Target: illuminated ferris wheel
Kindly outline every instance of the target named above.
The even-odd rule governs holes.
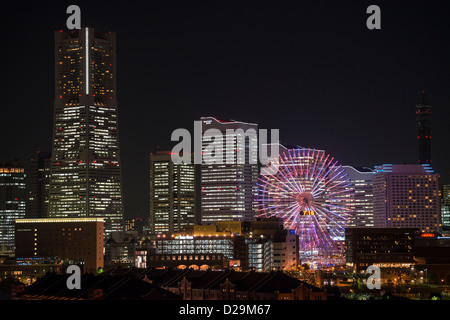
[[[304,261],[316,263],[332,263],[334,258],[342,256],[342,249],[339,245],[343,243],[345,227],[349,224],[354,205],[354,190],[342,167],[331,156],[320,150],[306,148],[288,149],[280,155],[270,168],[268,174],[260,176],[258,186],[257,209],[259,217],[278,217],[283,219],[284,227],[295,231],[299,235],[300,258]]]

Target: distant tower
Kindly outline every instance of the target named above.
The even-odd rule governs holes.
[[[431,164],[432,161],[431,158],[431,105],[428,104],[425,97],[425,91],[422,91],[422,103],[416,105],[416,118],[417,136],[419,147],[419,158],[418,162],[421,164]]]

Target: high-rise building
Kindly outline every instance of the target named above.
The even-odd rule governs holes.
[[[434,172],[429,164],[418,165],[410,164],[387,164],[375,167],[376,173],[373,178],[374,194],[374,227],[401,228],[401,227],[412,228],[416,228],[422,232],[440,232],[441,224],[440,211],[441,207],[439,195],[439,175]]]
[[[54,121],[49,211],[49,217],[93,217],[105,218],[105,234],[123,229],[123,208],[121,168],[119,141],[117,96],[116,87],[116,33],[100,33],[91,28],[82,28],[78,30],[67,32],[60,30],[55,33],[55,88]]]
[[[51,152],[42,152],[38,151],[36,155],[30,159],[30,168],[27,177],[28,199],[26,216],[29,218],[45,218],[48,214],[49,192],[50,179],[51,161]]]
[[[158,234],[170,232],[177,232],[187,225],[195,224],[197,222],[196,205],[196,167],[193,163],[189,164],[184,163],[176,164],[171,160],[171,152],[158,151],[150,155],[150,234]]]
[[[15,219],[24,218],[26,211],[26,176],[24,167],[22,163],[18,161],[0,163],[0,255],[13,255],[15,251],[14,225]]]
[[[349,166],[342,166],[353,187],[355,195],[354,200],[354,209],[351,221],[348,226],[355,227],[374,227],[373,214],[373,178],[375,171],[369,168],[356,168]]]
[[[441,218],[443,230],[444,230],[448,233],[449,230],[450,232],[450,184],[446,184],[442,186],[441,200],[442,198],[441,205]]]
[[[418,162],[421,164],[431,164],[432,161],[431,156],[431,143],[432,135],[431,131],[432,127],[431,122],[432,108],[430,104],[426,101],[425,97],[425,93],[423,90],[422,94],[423,98],[422,103],[416,105],[416,121],[417,135],[419,150],[419,158]]]
[[[218,221],[229,220],[235,220],[244,221],[253,220],[255,216],[255,204],[256,186],[258,175],[258,153],[257,124],[248,123],[232,120],[224,120],[217,117],[202,117],[202,153],[204,157],[201,167],[201,224],[213,224]],[[209,163],[205,162],[205,156],[212,144],[216,148],[211,154],[211,158],[219,159],[223,163],[213,162]],[[220,137],[212,141],[208,139],[209,133],[221,133]]]

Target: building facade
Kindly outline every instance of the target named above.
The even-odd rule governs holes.
[[[428,164],[418,165],[403,164],[399,165],[386,164],[375,168],[376,173],[373,178],[374,190],[374,227],[391,228],[403,227],[416,228],[423,232],[440,232],[441,228],[441,222],[440,211],[441,207],[439,195],[439,175],[434,173],[432,169]]]
[[[373,177],[375,173],[371,168],[356,168],[349,166],[343,166],[345,173],[349,178],[354,190],[355,195],[354,198],[354,209],[352,219],[348,226],[355,227],[374,227],[373,208]]]
[[[157,152],[150,155],[150,234],[158,234],[181,231],[185,226],[197,223],[196,167],[194,164],[176,164],[172,161],[170,152]]]
[[[449,233],[450,229],[450,184],[446,184],[442,186],[441,201],[441,217],[443,232],[448,233]]]
[[[224,120],[217,117],[202,117],[202,149],[203,161],[201,167],[201,224],[213,224],[218,221],[229,220],[237,220],[242,221],[253,220],[255,216],[255,205],[254,200],[256,193],[256,185],[258,177],[258,154],[257,125],[233,120]],[[213,134],[221,138],[210,138]]]
[[[104,220],[100,218],[47,218],[43,219],[20,219],[16,220],[15,227],[16,259],[27,259],[31,262],[35,262],[58,259],[67,264],[78,264],[85,273],[97,273],[98,269],[104,267],[104,238],[103,234],[104,230]]]
[[[20,219],[25,217],[26,211],[26,176],[23,164],[18,161],[0,163],[0,255],[4,255],[9,256],[14,255],[15,249],[15,242],[14,223],[15,219]]]
[[[262,220],[241,222],[237,221],[222,221],[214,225],[198,225],[188,226],[184,232],[163,234],[157,236],[154,249],[144,248],[136,248],[136,265],[144,265],[150,267],[162,267],[202,269],[215,269],[232,268],[236,270],[250,270],[259,271],[282,270],[287,271],[296,269],[300,265],[299,254],[299,238],[292,230],[284,230],[281,219]]]
[[[49,217],[56,218],[76,217],[80,218],[93,217],[105,218],[105,233],[121,230],[123,217],[121,163],[120,159],[117,94],[116,89],[116,33],[100,33],[91,28],[82,29],[68,32],[62,30],[55,32],[55,85],[54,120],[49,209]]]
[[[347,228],[345,234],[345,253],[347,266],[352,268],[353,272],[358,273],[365,273],[367,269],[371,265],[376,265],[384,269],[391,269],[399,271],[409,272],[410,266],[415,264],[414,255],[414,243],[417,229],[411,228],[370,228],[364,227],[362,228]]]
[[[38,151],[36,155],[30,159],[30,169],[27,178],[28,197],[27,208],[27,212],[26,214],[27,218],[44,218],[48,216],[49,193],[51,168],[51,152],[42,152]]]

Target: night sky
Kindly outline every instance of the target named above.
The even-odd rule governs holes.
[[[239,2],[223,1],[198,2],[194,1],[104,1],[68,2],[64,1],[16,2],[2,3],[1,64],[2,79],[1,96],[1,160],[21,159],[26,162],[38,150],[51,150],[54,88],[54,30],[66,29],[66,8],[72,4],[80,5],[82,25],[92,27],[101,32],[117,31],[117,71],[120,141],[126,217],[149,216],[149,154],[160,146],[160,150],[171,148],[171,132],[179,127],[193,130],[193,121],[203,116],[219,115],[225,118],[257,123],[264,129],[279,129],[281,143],[323,149],[334,156],[341,164],[372,167],[384,163],[417,163],[418,155],[415,121],[415,105],[421,101],[421,91],[425,90],[433,109],[432,153],[433,167],[441,175],[443,183],[450,183],[450,90],[450,31],[449,6],[446,1],[243,1]],[[366,28],[367,6],[375,4],[381,8],[381,30],[370,30]]]

